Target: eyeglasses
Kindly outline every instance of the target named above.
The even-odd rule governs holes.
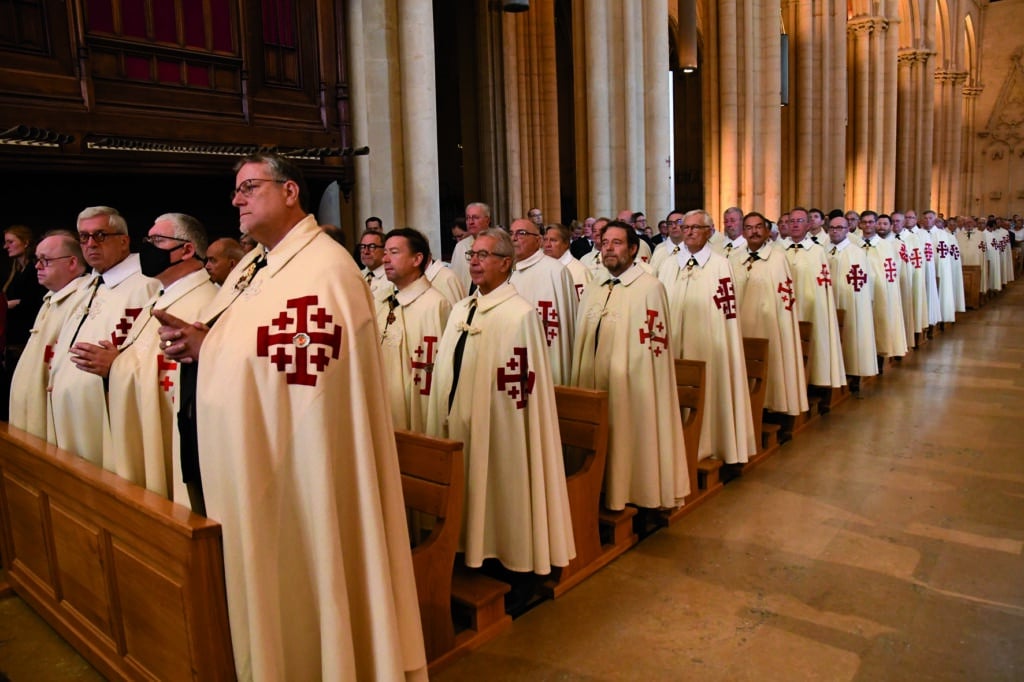
[[[159,235],[152,235],[145,237],[143,241],[154,246],[160,247],[165,241],[172,241],[182,243],[190,243],[191,240],[184,238],[180,238],[171,236]]]
[[[511,232],[511,235],[515,237],[522,238],[528,236],[541,237],[540,233],[535,233],[525,230],[518,230]]]
[[[44,269],[48,267],[52,263],[55,261],[71,258],[74,257],[71,255],[49,258],[42,256],[36,256],[36,265]]]
[[[123,234],[114,232],[102,232],[89,233],[79,232],[79,244],[86,245],[91,238],[96,244],[103,244],[108,237],[117,236],[128,236]]]
[[[680,225],[683,231],[693,231],[706,229],[710,229],[710,227],[701,225],[682,225],[681,221],[676,225]]]
[[[231,193],[230,198],[232,201],[239,195],[245,198],[251,197],[261,182],[272,182],[280,184],[284,184],[287,180],[267,179],[254,178],[246,180],[239,184]]]
[[[510,256],[491,252],[486,250],[479,250],[475,251],[471,250],[467,250],[465,254],[467,261],[471,261],[475,257],[482,261],[490,256],[494,256],[500,258],[509,258]]]
[[[358,248],[361,251],[365,251],[372,252],[378,249],[384,249],[385,247],[380,245],[374,244],[360,244]]]
[[[800,224],[804,224],[808,222],[809,221],[805,218],[790,218],[789,222],[791,223]]]

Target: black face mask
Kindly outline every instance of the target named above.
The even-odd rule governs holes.
[[[160,274],[172,265],[171,254],[175,251],[185,246],[185,242],[169,250],[161,249],[150,243],[144,242],[141,247],[139,254],[142,274],[148,277],[155,277]]]

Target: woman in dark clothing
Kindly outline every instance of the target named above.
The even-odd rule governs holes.
[[[11,270],[3,286],[3,293],[6,299],[6,344],[0,391],[0,418],[7,420],[10,378],[27,341],[36,316],[42,304],[46,289],[38,282],[34,254],[35,245],[32,232],[27,226],[15,225],[5,230],[4,247],[11,260]]]

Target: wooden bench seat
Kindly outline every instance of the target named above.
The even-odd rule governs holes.
[[[430,672],[435,672],[470,649],[465,646],[457,651],[452,611],[453,571],[461,528],[465,491],[462,443],[429,437],[397,429],[395,434],[405,505],[411,519],[412,556],[426,653]],[[430,527],[426,537],[417,537],[422,526]]]
[[[11,588],[102,674],[110,679],[231,680],[235,675],[228,620],[219,524],[24,432],[4,424],[0,426],[0,552]]]
[[[577,556],[565,567],[553,569],[552,576],[542,585],[541,592],[547,596],[557,598],[609,563],[637,542],[631,523],[637,509],[631,508],[618,512],[601,509],[601,498],[608,447],[608,401],[606,392],[556,385],[555,394],[567,481],[567,487]]]
[[[766,396],[766,382],[768,370],[768,339],[744,337],[743,343],[754,432],[758,447],[758,452],[750,458],[743,468],[744,472],[751,469],[776,451],[779,445],[778,436],[780,425],[764,421],[764,404]]]
[[[699,446],[705,408],[705,397],[706,365],[704,361],[676,359],[675,366],[678,403],[683,427],[690,491],[681,507],[663,512],[662,517],[666,523],[673,523],[721,490],[722,484],[719,474],[722,464],[721,460],[709,457],[699,462]]]
[[[979,309],[983,302],[981,291],[981,265],[962,265],[963,279],[963,285],[965,297],[965,307],[968,309]]]

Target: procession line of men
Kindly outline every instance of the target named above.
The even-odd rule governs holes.
[[[705,210],[669,213],[665,235],[652,250],[632,211],[586,221],[593,249],[577,261],[565,227],[540,225],[540,214],[511,222],[510,231],[490,227],[490,207],[476,202],[466,207],[467,236],[456,244],[451,269],[432,259],[427,239],[415,229],[369,230],[359,238],[360,271],[307,212],[308,193],[298,168],[274,155],[254,155],[238,162],[233,197],[244,233],[262,245],[245,254],[208,254],[202,225],[181,213],[157,217],[140,254],[130,254],[127,227],[114,209],[98,207],[81,212],[77,233],[50,234],[40,246],[40,279],[50,291],[14,382],[24,404],[12,405],[12,423],[222,523],[230,618],[237,670],[242,678],[421,675],[424,664],[393,429],[407,429],[463,441],[467,474],[460,551],[471,568],[493,558],[509,570],[544,575],[576,556],[553,388],[560,383],[608,391],[609,444],[602,503],[607,507],[677,508],[690,491],[675,385],[675,357],[707,363],[706,409],[697,456],[740,465],[756,452],[742,338],[768,338],[767,410],[794,416],[808,409],[807,386],[842,387],[849,378],[877,374],[880,357],[902,357],[914,343],[914,335],[964,309],[958,242],[926,212],[923,229],[908,215],[856,214],[860,234],[851,238],[848,218],[795,207],[788,214],[787,234],[773,241],[773,225],[761,213],[727,209],[723,235]],[[811,321],[813,333],[805,376],[799,322]],[[222,258],[235,261],[218,290],[210,281]]]

